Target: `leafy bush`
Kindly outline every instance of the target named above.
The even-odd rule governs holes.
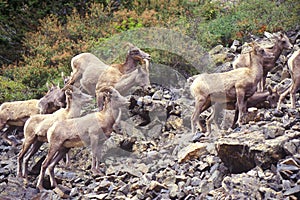
[[[210,48],[218,44],[229,45],[233,39],[247,40],[250,34],[261,35],[266,31],[273,32],[284,30],[286,31],[297,26],[300,19],[298,14],[300,7],[300,2],[298,1],[289,0],[278,3],[276,1],[266,0],[249,0],[247,1],[242,1],[236,6],[226,10],[221,11],[216,18],[205,22],[206,23],[199,23],[198,35],[198,39],[204,47]]]
[[[40,67],[29,66],[25,67],[10,67],[6,68],[3,72],[3,76],[8,77],[11,82],[14,81],[18,84],[22,84],[31,93],[30,96],[34,98],[38,98],[42,96],[47,89],[46,86],[46,82],[49,82],[54,80],[58,75],[55,70],[43,67]]]
[[[26,49],[20,62],[16,65],[3,66],[0,75],[7,77],[6,88],[11,84],[16,87],[13,82],[24,87],[30,97],[40,97],[45,90],[45,83],[52,80],[61,81],[60,75],[62,71],[67,75],[71,72],[70,62],[72,57],[83,52],[93,52],[97,49],[102,51],[104,60],[114,54],[109,63],[122,61],[125,54],[124,49],[117,41],[129,41],[138,46],[145,42],[137,35],[131,35],[132,31],[156,27],[178,32],[179,36],[186,35],[190,39],[198,43],[194,46],[201,46],[208,49],[218,44],[229,45],[233,39],[246,40],[250,34],[261,35],[265,31],[288,30],[298,25],[299,19],[300,2],[292,0],[281,1],[263,0],[231,1],[215,1],[205,0],[201,1],[181,0],[160,0],[162,1],[152,0],[147,1],[137,0],[130,1],[126,0],[119,1],[120,5],[113,4],[114,1],[101,1],[90,2],[83,6],[72,4],[63,4],[62,6],[55,4],[56,8],[67,8],[67,14],[59,17],[60,9],[46,15],[43,19],[39,20],[39,26],[26,33],[22,44]],[[182,47],[174,48],[173,51],[168,51],[168,47],[155,46],[146,50],[152,55],[153,61],[176,67],[180,70],[185,70],[189,74],[195,72],[189,65],[194,65],[196,58],[192,62],[181,53],[190,49],[188,56],[201,50],[194,50],[182,43]],[[170,35],[159,35],[162,41],[169,40]],[[149,41],[155,40],[156,34],[147,36]],[[17,97],[7,95],[6,100],[14,99]],[[0,9],[5,7],[8,3],[0,5]],[[178,38],[171,38],[176,44]],[[118,44],[114,46],[106,45],[108,43]],[[5,89],[5,93],[9,91]]]
[[[0,104],[4,102],[9,101],[23,100],[30,99],[34,97],[34,95],[30,90],[30,89],[21,83],[19,82],[13,81],[5,77],[1,76],[0,77],[0,86],[1,90],[0,99]]]

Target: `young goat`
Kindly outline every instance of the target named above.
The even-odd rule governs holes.
[[[105,64],[101,61],[95,56],[93,54],[87,53],[80,54],[71,59],[72,73],[71,78],[68,84],[72,84],[76,81],[80,81],[81,87],[89,94],[95,96],[95,90],[99,77],[104,71],[109,70],[113,70],[112,74],[120,72],[122,74],[131,72],[136,69],[137,64],[140,60],[139,58],[141,57],[146,59],[150,59],[150,55],[144,52],[138,48],[130,44],[128,44],[130,48],[126,57],[126,61],[122,64],[114,64],[110,66],[114,68],[113,69],[108,65]]]
[[[290,93],[291,103],[291,107],[294,108],[296,107],[296,93],[300,86],[300,49],[296,51],[295,51],[289,59],[288,61],[288,65],[289,71],[291,75],[292,81],[290,88],[280,95],[279,102],[278,100],[277,110],[281,109],[280,108],[280,105],[288,93]]]
[[[83,93],[78,89],[73,86],[68,86],[72,88],[70,88],[65,91],[67,99],[67,107],[61,109],[57,111],[52,114],[44,114],[34,115],[29,118],[25,124],[24,129],[24,140],[21,151],[18,156],[18,169],[17,173],[19,177],[24,177],[27,182],[28,170],[28,162],[31,157],[37,152],[42,144],[47,141],[47,131],[55,122],[60,121],[71,118],[74,118],[80,116],[81,110],[83,105],[88,102],[92,100],[92,97]],[[23,159],[26,153],[28,153],[24,160]],[[23,167],[23,173],[21,172]]]
[[[195,79],[190,87],[191,93],[195,99],[195,109],[192,115],[191,120],[191,125],[193,134],[197,133],[196,132],[196,123],[200,128],[202,132],[204,132],[204,128],[199,121],[200,114],[208,108],[214,103],[218,103],[237,102],[239,112],[238,119],[238,124],[241,125],[242,121],[242,117],[245,112],[246,108],[246,100],[254,94],[257,88],[257,84],[262,77],[263,73],[262,65],[264,57],[271,57],[271,55],[266,53],[264,49],[255,44],[253,46],[253,50],[249,52],[250,56],[250,63],[251,63],[249,68],[241,68],[226,72],[222,73],[208,74],[201,74]]]
[[[47,156],[42,165],[39,177],[37,184],[37,188],[41,190],[43,189],[43,179],[47,168],[48,168],[50,175],[51,186],[56,187],[57,185],[54,175],[54,167],[69,150],[70,148],[83,146],[84,145],[91,144],[92,154],[92,172],[98,172],[98,162],[101,158],[101,148],[106,139],[110,136],[113,130],[113,126],[119,118],[121,112],[120,107],[130,102],[124,97],[120,95],[118,91],[111,87],[103,87],[99,92],[105,93],[102,95],[104,104],[103,108],[100,112],[91,113],[79,118],[68,119],[60,122],[56,122],[47,132],[47,137],[50,145]]]
[[[261,92],[265,89],[264,88],[266,82],[266,78],[269,71],[274,68],[276,62],[279,57],[284,49],[291,49],[293,46],[290,42],[288,37],[285,34],[281,33],[276,33],[278,34],[273,34],[269,37],[271,37],[275,39],[274,46],[271,48],[266,48],[265,50],[266,52],[274,55],[274,57],[270,59],[271,58],[265,58],[263,62],[263,76],[258,86],[258,91]],[[234,69],[235,69],[243,67],[249,67],[250,65],[250,61],[249,54],[240,54],[236,60],[234,60],[232,64]]]
[[[15,126],[19,127],[23,127],[28,118],[33,115],[41,113],[51,113],[57,110],[61,107],[65,106],[65,96],[60,93],[65,93],[57,86],[52,85],[52,86],[44,97],[39,100],[35,99],[22,101],[8,102],[3,103],[0,107],[0,132],[7,125],[10,127],[2,133],[1,137],[11,145],[16,147],[17,143],[15,141],[8,138],[8,133],[12,131]],[[52,95],[54,98],[49,99]]]
[[[270,87],[268,87],[268,91],[260,92],[255,92],[252,96],[248,98],[246,104],[247,108],[254,107],[268,107],[275,108],[277,104],[280,95],[278,91],[277,92],[277,88],[273,89]],[[218,123],[216,122],[217,120],[218,115],[217,114],[224,108],[228,110],[236,110],[234,119],[234,120],[231,127],[233,128],[237,121],[238,117],[238,109],[237,111],[236,109],[236,103],[234,102],[229,102],[224,105],[225,104],[215,103],[214,105],[211,113],[206,122],[207,130],[208,133],[212,132],[211,131],[211,122],[214,121],[217,126],[218,130],[220,127]],[[268,102],[266,106],[266,101]]]

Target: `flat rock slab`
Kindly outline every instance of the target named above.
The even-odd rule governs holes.
[[[216,143],[216,147],[218,155],[224,163],[232,173],[237,173],[246,172],[255,167],[255,166],[259,166],[263,168],[267,168],[278,161],[286,156],[286,151],[284,151],[283,147],[285,143],[292,139],[300,137],[300,132],[292,131],[287,131],[281,136],[271,139],[265,139],[264,131],[255,131],[251,132],[240,132],[231,134],[225,137],[219,139]]]
[[[196,143],[192,143],[182,149],[178,152],[178,162],[180,163],[185,162],[185,161],[199,158],[200,156],[208,153],[207,148],[207,143],[203,143],[197,142]]]

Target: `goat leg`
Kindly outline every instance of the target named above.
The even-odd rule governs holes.
[[[28,178],[28,163],[30,159],[39,149],[43,143],[43,142],[36,140],[35,140],[33,144],[32,143],[31,148],[28,153],[25,157],[23,163],[23,176],[26,182],[27,182]]]
[[[195,136],[196,134],[196,123],[200,129],[200,130],[203,134],[205,131],[206,133],[205,128],[200,122],[200,114],[211,106],[211,102],[206,100],[208,99],[204,97],[199,97],[201,98],[197,98],[195,104],[195,109],[192,115],[191,120],[191,124],[192,132]]]
[[[212,108],[212,111],[210,115],[207,119],[206,124],[208,134],[209,133],[211,133],[211,124],[213,120],[215,124],[216,125],[218,130],[222,129],[221,128],[218,122],[217,121],[217,120],[219,116],[219,114],[222,109],[222,105],[218,103],[215,103]]]
[[[278,101],[276,110],[279,110],[280,108],[280,106],[283,100],[287,95],[288,94],[290,93],[292,88],[294,84],[292,84],[289,89],[288,89],[280,95],[280,97]]]
[[[258,82],[257,87],[257,92],[263,92],[264,88],[264,80],[263,79],[265,78],[263,78]]]
[[[213,108],[211,113],[208,117],[206,121],[206,126],[208,134],[209,133],[211,133],[211,124],[215,117],[215,109]]]
[[[101,161],[103,153],[103,147],[105,142],[107,138],[102,129],[100,134],[93,134],[90,136],[91,141],[92,157],[92,163],[91,170],[93,173],[94,174],[98,174],[100,173],[99,168],[99,162]]]
[[[118,134],[122,134],[121,131],[120,120],[121,122],[121,117],[122,111],[121,113],[121,108],[118,108],[119,112],[118,113],[117,119],[116,117],[115,122],[113,126],[114,131]]]
[[[58,141],[54,143],[50,143],[49,141],[50,145],[49,150],[47,155],[43,163],[42,164],[39,177],[37,183],[36,187],[41,191],[42,190],[44,190],[43,183],[43,179],[45,175],[46,170],[48,167],[50,163],[51,165],[52,159],[60,148],[63,145],[61,141]],[[54,177],[51,178],[54,179]]]
[[[297,80],[293,81],[294,83],[291,88],[290,94],[291,98],[291,106],[294,110],[296,107],[296,93],[300,85],[300,81],[299,79],[295,79]]]
[[[237,99],[238,112],[238,125],[241,126],[242,124],[242,120],[246,106],[245,99],[245,92],[242,88],[238,88],[236,89]]]
[[[231,127],[233,130],[236,126],[236,123],[238,120],[239,113],[239,109],[238,108],[236,104],[236,106],[235,113],[233,122],[232,123]]]
[[[48,171],[50,176],[50,180],[51,186],[55,188],[56,186],[57,188],[57,184],[54,173],[54,169],[58,162],[68,153],[69,149],[69,148],[62,147],[56,154],[52,160],[48,167]]]
[[[12,132],[14,129],[14,127],[10,126],[9,126],[7,130],[6,130],[1,134],[1,138],[10,145],[14,147],[16,147],[19,143],[15,140],[17,139],[12,139],[8,138],[8,133]]]
[[[23,159],[25,155],[28,151],[30,149],[31,145],[34,142],[28,142],[29,138],[25,138],[25,140],[22,145],[22,147],[18,155],[18,159],[16,160],[18,160],[17,175],[19,177],[23,177],[22,169],[23,163]],[[32,139],[34,139],[33,137]]]

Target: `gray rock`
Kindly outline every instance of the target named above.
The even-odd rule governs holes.
[[[283,157],[286,153],[281,150],[284,143],[295,137],[299,137],[300,132],[289,132],[277,137],[273,139],[265,139],[264,134],[259,131],[255,131],[247,134],[234,133],[225,138],[221,138],[216,142],[216,146],[218,153],[218,155],[227,167],[234,173],[246,172],[258,165],[266,168]]]

